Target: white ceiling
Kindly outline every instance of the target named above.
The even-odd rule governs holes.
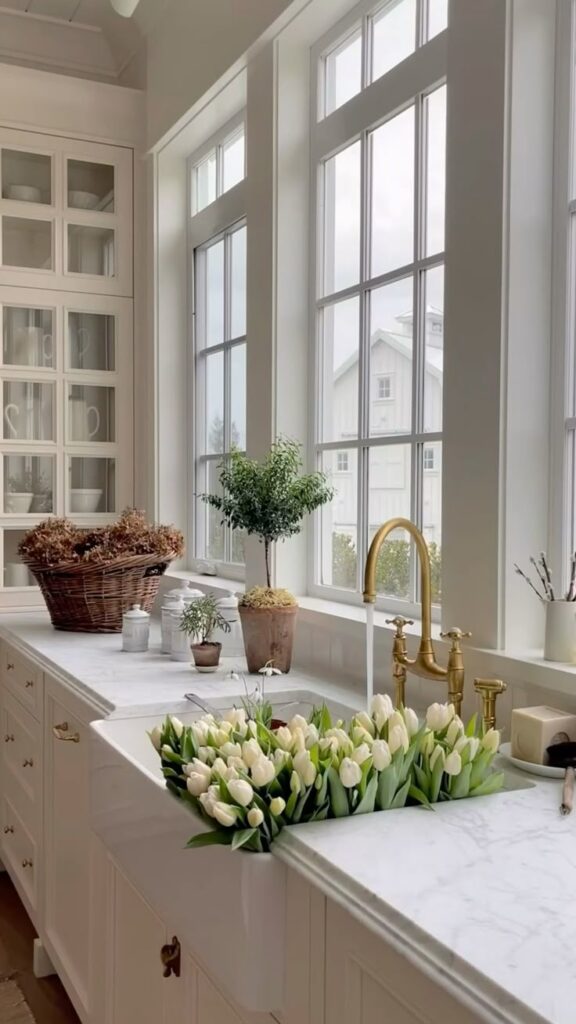
[[[41,67],[45,64],[53,69],[72,73],[86,65],[85,72],[109,78],[120,75],[143,44],[146,35],[170,0],[141,0],[132,18],[126,18],[116,14],[108,0],[0,0],[0,58]],[[21,42],[29,39],[29,48]],[[43,44],[46,51],[44,55],[40,52]],[[59,25],[62,33],[57,35]],[[14,55],[11,57],[11,42]]]

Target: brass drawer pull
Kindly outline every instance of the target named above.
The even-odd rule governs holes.
[[[29,767],[33,767],[34,763],[33,759],[31,758],[26,758],[22,763],[22,767],[24,768]]]
[[[80,737],[79,733],[69,733],[69,727],[67,721],[53,727],[53,733],[56,739],[69,742],[78,743],[80,742]]]
[[[6,667],[8,672],[14,670],[15,665],[13,664],[15,663],[7,663]]]
[[[163,977],[169,978],[172,974],[180,978],[181,968],[181,947],[178,938],[174,936],[171,943],[166,944],[162,946],[160,955],[163,968]]]
[[[15,742],[15,738],[13,734],[5,734],[4,738],[4,742],[7,743],[11,742]]]
[[[22,860],[21,864],[24,869],[33,867],[33,861],[29,859],[25,859],[23,860]]]
[[[34,680],[26,680],[25,684],[25,688],[33,688],[34,686]]]
[[[6,825],[3,830],[3,831],[5,835],[10,834],[14,834],[14,826],[10,825]]]

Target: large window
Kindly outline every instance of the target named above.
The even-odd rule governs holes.
[[[244,536],[221,525],[221,515],[201,501],[199,495],[218,490],[219,467],[233,449],[246,450],[246,224],[243,216],[244,198],[240,187],[230,199],[230,189],[243,183],[244,175],[244,127],[239,125],[229,129],[197,159],[191,162],[191,203],[190,242],[192,287],[193,358],[192,362],[193,452],[191,469],[194,513],[193,531],[195,556],[213,562],[222,574],[231,573],[244,563]]]
[[[313,51],[318,86],[312,129],[312,147],[316,178],[314,318],[316,323],[316,463],[334,480],[335,500],[317,515],[314,588],[341,592],[345,599],[362,588],[361,576],[369,543],[380,524],[396,515],[414,520],[424,531],[432,554],[436,601],[440,600],[445,162],[446,83],[434,73],[423,89],[427,40],[446,25],[446,5],[420,0],[397,0],[370,10],[366,5]],[[379,592],[387,599],[413,603],[418,596],[414,561],[406,536],[399,532],[383,549],[378,575]],[[391,68],[395,77],[394,89],[388,87]],[[350,473],[341,476],[344,457]]]

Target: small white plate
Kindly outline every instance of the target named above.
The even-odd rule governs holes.
[[[499,752],[505,759],[520,769],[530,774],[551,778],[563,779],[565,774],[565,769],[557,767],[528,762],[512,756],[510,743],[504,743],[500,745]]]

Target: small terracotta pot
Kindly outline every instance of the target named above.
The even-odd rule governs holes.
[[[192,644],[191,649],[196,669],[200,672],[208,673],[216,671],[219,664],[222,645],[217,642],[209,642],[200,644]]]
[[[239,610],[242,627],[248,670],[251,674],[257,672],[269,662],[283,673],[289,672],[291,665],[293,643],[296,620],[298,609],[297,605],[285,607],[254,608],[240,605]]]

